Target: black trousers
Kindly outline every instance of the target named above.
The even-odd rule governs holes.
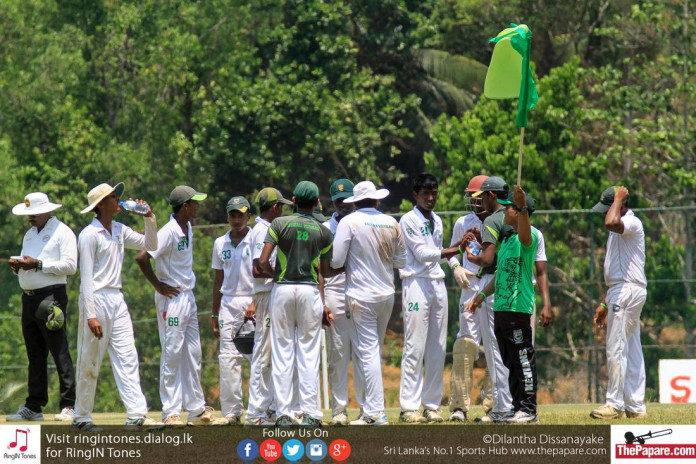
[[[508,311],[494,311],[494,333],[496,337],[504,365],[509,369],[509,376],[508,381],[513,403],[514,412],[521,410],[536,415],[537,403],[537,374],[535,356],[532,337],[531,320],[531,315],[527,314]]]
[[[45,292],[41,292],[31,296],[22,294],[22,328],[29,365],[28,372],[28,395],[24,405],[35,412],[41,412],[48,401],[48,385],[47,360],[49,351],[55,362],[59,377],[60,393],[60,408],[74,407],[75,401],[75,380],[74,367],[69,351],[66,328],[67,324],[67,310],[68,300],[66,287],[64,286]],[[51,331],[46,328],[44,321],[35,317],[35,313],[40,303],[46,298],[52,296],[66,316],[66,322],[60,330]]]

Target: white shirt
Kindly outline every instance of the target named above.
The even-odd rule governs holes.
[[[445,275],[440,263],[445,261],[441,257],[443,238],[443,224],[439,216],[433,212],[431,213],[432,223],[426,218],[418,208],[414,206],[413,210],[403,215],[399,223],[407,249],[407,265],[399,271],[402,279],[414,277],[433,279],[444,279]]]
[[[630,283],[644,287],[648,287],[644,270],[645,264],[645,238],[642,223],[630,209],[621,219],[624,226],[623,234],[610,232],[607,245],[607,250],[604,263],[604,275],[606,285],[610,287],[618,284]]]
[[[42,270],[18,270],[19,284],[23,290],[34,290],[54,285],[66,284],[67,280],[66,276],[75,274],[77,267],[77,248],[75,235],[70,228],[52,215],[39,233],[35,226],[28,230],[24,237],[21,253],[22,256],[26,255],[42,261]]]
[[[120,290],[122,286],[121,275],[125,248],[152,251],[157,250],[157,230],[156,219],[153,213],[153,217],[144,217],[145,231],[144,235],[119,222],[113,221],[111,227],[111,234],[107,231],[99,220],[94,218],[91,224],[84,228],[78,237],[79,265],[81,278],[80,293],[80,307],[84,308],[87,319],[96,317],[93,294],[101,290]]]
[[[457,219],[453,228],[453,232],[450,245],[451,246],[460,241],[466,232],[468,230],[475,227],[482,231],[483,221],[480,220],[476,214],[472,212]],[[465,254],[464,255],[459,255],[449,260],[451,268],[455,263],[460,264],[467,270],[477,274],[479,270],[479,266],[470,262]],[[461,256],[461,264],[459,260],[459,256]]]
[[[543,235],[541,231],[533,226],[530,227],[537,232],[538,238],[538,247],[535,259],[535,262],[539,262],[541,261],[546,262],[547,258],[545,250],[545,243]]]
[[[259,216],[255,220],[256,224],[250,232],[251,238],[250,244],[252,252],[252,263],[254,259],[259,259],[264,245],[264,240],[271,224]],[[253,294],[272,290],[274,282],[273,283],[273,278],[254,278]],[[275,266],[277,251],[277,247],[274,247],[269,260],[272,267]]]
[[[394,269],[402,268],[406,263],[406,248],[399,225],[395,219],[372,208],[362,208],[343,218],[337,228],[333,244],[333,256],[331,264],[332,268],[339,268],[345,265],[346,271],[346,295],[367,303],[383,301],[394,294]]]
[[[251,231],[248,231],[244,238],[235,246],[231,241],[229,232],[215,240],[212,255],[212,268],[218,270],[222,270],[224,275],[223,282],[220,291],[222,295],[229,296],[252,296],[254,292],[254,279],[252,274]]]
[[[328,293],[334,295],[334,298],[338,298],[342,299],[345,294],[346,282],[346,278],[345,271],[333,277],[325,278],[324,283],[324,291],[325,297]],[[336,219],[338,215],[335,211],[330,219],[322,224],[329,229],[335,238],[337,228],[339,223]],[[344,314],[344,307],[341,306],[337,308],[331,308],[332,312],[336,315]]]
[[[156,251],[149,253],[155,260],[157,278],[167,285],[178,288],[182,291],[189,291],[194,289],[196,280],[193,270],[193,230],[189,221],[187,225],[188,234],[184,233],[176,219],[171,214],[169,222],[158,231],[158,247]]]

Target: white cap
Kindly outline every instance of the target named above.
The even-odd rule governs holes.
[[[389,191],[384,188],[377,190],[373,182],[369,181],[361,181],[353,187],[353,196],[344,199],[344,203],[354,203],[359,201],[368,199],[377,200],[381,200],[389,195]]]
[[[53,211],[62,206],[63,205],[51,203],[45,193],[39,192],[34,192],[25,196],[24,202],[13,207],[12,212],[13,214],[23,216],[44,214]]]

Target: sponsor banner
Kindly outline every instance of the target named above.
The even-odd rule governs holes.
[[[96,433],[79,432],[68,426],[43,426],[27,438],[41,435],[35,454],[46,463],[99,463],[103,462],[125,464],[129,462],[244,462],[263,463],[267,462],[382,463],[494,463],[537,464],[541,462],[584,463],[601,464],[610,462],[610,427],[606,425],[571,426],[519,425],[469,425],[430,425],[363,427],[300,428],[198,427],[139,427],[127,430],[122,426],[105,426],[103,431]],[[23,440],[23,434],[18,432],[18,438]]]
[[[696,359],[661,359],[659,362],[659,389],[660,403],[696,403]]]
[[[660,464],[696,462],[696,425],[649,425],[634,424],[630,425],[611,425],[611,462],[629,464]]]
[[[0,463],[41,463],[42,450],[41,435],[42,427],[39,425],[0,425]]]

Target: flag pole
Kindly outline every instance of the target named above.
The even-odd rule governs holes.
[[[520,137],[518,157],[517,183],[517,185],[521,185],[522,160],[523,150],[524,137],[525,127],[521,127]]]

